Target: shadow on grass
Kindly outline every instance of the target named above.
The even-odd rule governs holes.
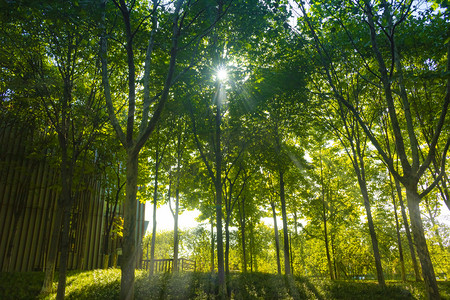
[[[43,283],[44,273],[42,272],[0,272],[0,299],[8,300],[11,299],[36,299],[39,293]]]
[[[376,282],[360,282],[338,281],[328,281],[323,288],[326,292],[326,298],[339,299],[371,299],[376,300],[393,299],[391,300],[399,299],[415,299],[411,293],[411,292],[402,287],[389,285],[384,288],[380,287]]]
[[[135,295],[135,299],[149,300],[154,299],[207,299],[216,293],[217,281],[217,277],[207,273],[190,273],[181,273],[171,274],[167,273],[163,274],[156,274],[150,277],[143,273],[136,278]]]
[[[388,287],[384,289],[379,287],[377,283],[372,281],[332,281],[324,279],[316,279],[260,273],[230,274],[227,280],[228,293],[232,299],[317,299],[321,300],[336,299],[421,299],[425,298],[423,283],[409,282],[388,282]],[[166,299],[216,299],[218,291],[217,274],[192,272],[175,274],[156,274],[150,277],[143,271],[136,271],[135,299],[139,300]],[[110,269],[108,270],[96,270],[83,272],[77,271],[70,272],[67,280],[66,299],[80,299],[113,300],[119,298],[120,286],[120,269]],[[22,273],[0,273],[0,299],[37,299],[43,280],[43,272],[26,272]],[[450,282],[438,282],[442,299],[450,299]],[[56,295],[52,293],[47,299],[54,299]]]

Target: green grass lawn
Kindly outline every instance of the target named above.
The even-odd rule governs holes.
[[[232,299],[425,299],[423,283],[390,281],[386,289],[382,289],[373,281],[332,281],[324,279],[311,279],[300,277],[288,278],[271,274],[251,273],[247,274],[233,274],[228,278],[227,285]],[[217,289],[217,277],[207,273],[158,274],[151,277],[141,271],[136,272],[135,299],[213,299]],[[108,269],[110,270],[76,271],[69,272],[67,280],[66,299],[105,299],[109,300],[118,299],[120,284],[120,270],[116,269]],[[24,273],[0,273],[0,299],[38,299],[38,295],[43,279],[43,272],[26,272]],[[450,299],[450,282],[439,281],[439,286],[442,299]],[[55,299],[54,293],[45,299]]]

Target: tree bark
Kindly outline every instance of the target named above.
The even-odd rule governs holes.
[[[231,216],[232,206],[232,201],[233,185],[230,181],[228,193],[228,198],[226,194],[225,197],[225,208],[226,212],[225,223],[225,275],[229,277],[229,250],[230,246],[229,245],[230,241],[229,226]],[[225,187],[225,192],[227,195],[227,190]]]
[[[254,242],[254,226],[255,225],[251,224],[250,229],[250,270],[252,274],[255,271],[253,270],[257,271],[255,267],[255,262],[254,264],[255,259]]]
[[[330,280],[334,280],[333,270],[330,252],[329,245],[328,237],[327,222],[326,209],[324,196],[323,195],[322,207],[323,205],[322,212],[322,216],[324,228],[324,239],[326,251],[327,260],[330,278]]]
[[[150,275],[153,275],[154,271],[155,250],[156,236],[157,222],[156,217],[158,190],[158,184],[159,166],[162,158],[159,157],[159,140],[157,146],[156,144],[155,165],[155,173],[154,184],[153,205],[153,222],[152,233],[151,246],[150,267]]]
[[[179,270],[178,262],[179,250],[179,234],[178,229],[179,209],[179,195],[180,169],[180,163],[178,163],[178,170],[177,179],[175,207],[174,218],[174,259],[173,268],[174,272],[178,272]]]
[[[273,216],[274,225],[275,241],[276,248],[277,262],[277,274],[280,275],[281,275],[281,270],[280,253],[279,238],[277,222],[276,215],[275,204],[272,200],[271,204]]]
[[[290,275],[291,273],[290,264],[289,243],[289,239],[287,223],[287,215],[286,210],[285,193],[284,178],[284,174],[281,170],[279,173],[280,195],[281,204],[282,210],[283,225],[284,251],[284,259],[285,275]]]
[[[126,196],[124,206],[124,218],[123,249],[121,263],[121,283],[120,300],[130,300],[134,299],[135,268],[136,262],[136,239],[135,235],[136,231],[136,223],[137,203],[136,199],[137,193],[138,161],[138,153],[132,150],[127,150],[126,175],[127,179],[126,188]]]
[[[399,249],[399,257],[401,269],[401,273],[402,281],[406,283],[406,276],[405,265],[404,261],[402,244],[401,240],[400,229],[397,211],[397,206],[395,196],[393,193],[392,196],[393,198],[394,212],[396,227],[397,242]],[[391,184],[392,186],[392,181]]]
[[[322,190],[322,194],[321,198],[322,202],[322,218],[324,229],[324,240],[326,252],[327,261],[329,272],[330,280],[334,279],[330,252],[329,245],[328,237],[327,220],[327,208],[325,196],[325,192],[326,188],[325,187],[323,171],[322,162],[322,157],[320,157],[320,178]]]
[[[67,270],[67,266],[69,250],[69,239],[71,212],[71,207],[73,206],[69,203],[64,205],[63,214],[63,222],[61,243],[60,252],[60,256],[58,278],[58,283],[56,299],[60,300],[64,299],[65,293]]]
[[[64,88],[61,106],[61,123],[57,127],[59,147],[61,148],[61,165],[60,172],[62,189],[61,192],[61,203],[63,215],[62,224],[59,267],[58,280],[58,285],[56,299],[60,300],[64,299],[65,293],[67,264],[68,258],[70,225],[71,211],[73,203],[72,190],[73,176],[73,172],[76,162],[76,145],[72,143],[72,154],[69,158],[69,148],[68,150],[70,132],[69,128],[70,124],[69,110],[69,106],[72,99],[72,88],[73,82],[67,77],[64,78],[65,73],[63,76],[64,82]],[[69,46],[68,63],[71,64],[71,50]],[[73,136],[76,133],[71,132]]]
[[[210,222],[211,228],[211,255],[210,259],[211,263],[211,273],[214,273],[215,271],[215,243],[214,230],[214,226],[213,217],[211,217],[211,224]]]
[[[223,194],[222,185],[222,160],[221,137],[221,105],[218,98],[216,102],[215,125],[215,139],[216,144],[215,151],[215,183],[216,206],[216,223],[217,245],[217,256],[218,274],[219,294],[219,298],[223,299],[226,298],[227,293],[226,288],[224,264],[224,252],[223,245],[222,218],[223,220],[222,201]],[[219,83],[219,87],[217,92],[219,95],[221,87]]]
[[[245,233],[246,227],[245,205],[245,197],[243,197],[241,203],[242,201],[242,211],[240,211],[240,215],[241,233],[241,239],[243,255],[242,266],[242,270],[245,274],[247,271],[247,264],[246,245],[246,237]]]
[[[216,224],[217,246],[217,262],[218,274],[219,294],[219,298],[225,298],[227,293],[226,292],[225,272],[224,267],[224,253],[223,244],[222,221],[223,217],[222,208],[222,203],[221,186],[222,184],[220,179],[215,183],[216,189]]]
[[[45,272],[43,284],[40,293],[43,296],[48,295],[52,292],[52,288],[55,270],[57,256],[59,248],[59,238],[60,236],[63,217],[63,209],[62,205],[61,194],[56,206],[55,219],[52,229],[51,235],[50,246],[48,250],[47,258],[45,261],[45,265],[44,272]]]
[[[417,186],[412,185],[407,187],[406,188],[406,192],[407,200],[411,223],[412,230],[419,258],[422,268],[422,272],[429,299],[440,299],[436,278],[428,249],[426,242],[422,220],[420,214],[420,206],[419,208],[420,198],[417,192]]]
[[[230,243],[229,224],[230,220],[228,214],[225,219],[225,263],[225,275],[228,276],[229,276],[230,267],[229,266],[229,253]]]
[[[421,281],[421,277],[419,268],[416,257],[416,253],[414,245],[412,238],[408,220],[406,213],[405,206],[403,201],[402,190],[400,184],[396,178],[394,176],[394,180],[396,188],[402,215],[403,221],[405,228],[406,233],[410,252],[412,262],[415,275],[415,279],[418,283],[419,282]]]
[[[385,287],[385,282],[381,262],[381,256],[379,252],[378,243],[372,216],[370,203],[369,196],[367,190],[366,181],[361,178],[361,175],[358,176],[358,181],[363,198],[364,205],[366,212],[369,230],[370,236],[371,236],[372,246],[374,254],[375,263],[377,275],[377,279],[380,286]]]

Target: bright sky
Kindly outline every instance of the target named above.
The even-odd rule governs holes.
[[[174,226],[174,220],[172,214],[168,205],[167,204],[160,207],[156,209],[157,231],[169,230],[173,230]],[[196,219],[200,214],[201,211],[195,210],[193,211],[186,211],[179,215],[178,224],[180,229],[186,229],[195,227],[199,224]],[[147,233],[151,233],[152,229],[153,219],[153,206],[151,202],[147,202],[145,206],[145,220],[150,222],[147,228]]]
[[[157,209],[157,231],[173,230],[174,222],[170,209],[168,205],[163,205]],[[179,229],[187,229],[196,227],[200,223],[195,219],[200,215],[200,211],[196,210],[192,211],[186,211],[179,215]],[[150,222],[147,228],[147,234],[151,234],[152,230],[153,218],[153,205],[149,202],[147,202],[145,208],[145,220]],[[273,217],[266,217],[262,218],[262,222],[269,226],[273,226]],[[281,216],[277,216],[277,224],[280,231],[283,227]]]
[[[163,205],[157,209],[157,231],[173,230],[174,223],[173,218],[168,205]],[[200,215],[200,211],[195,210],[193,211],[186,211],[182,213],[179,217],[179,228],[183,230],[196,227],[200,223],[195,219]],[[152,230],[152,225],[153,205],[149,202],[147,202],[145,210],[145,220],[150,222],[147,228],[147,233],[150,234]],[[443,203],[443,207],[441,209],[441,214],[438,218],[439,222],[441,222],[449,226],[450,226],[450,211]],[[263,223],[269,226],[273,226],[273,217],[266,217],[262,219]],[[280,231],[283,227],[281,216],[277,216],[277,222],[278,228]],[[299,220],[300,222],[303,220]]]

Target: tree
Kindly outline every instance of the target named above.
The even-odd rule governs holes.
[[[200,42],[215,24],[216,20],[210,23],[205,16],[209,7],[200,7],[187,1],[179,0],[170,3],[166,3],[156,0],[149,4],[133,2],[127,3],[123,0],[113,2],[111,7],[105,0],[101,2],[102,18],[101,26],[102,30],[100,53],[102,72],[102,80],[109,118],[118,138],[126,151],[126,171],[127,175],[126,194],[124,205],[124,240],[120,299],[134,299],[134,273],[136,257],[136,200],[139,153],[154,130],[169,96],[169,91],[178,78],[195,64],[198,59],[197,54],[202,46]],[[110,56],[111,52],[111,45],[108,49],[108,42],[122,40],[113,46],[120,54],[123,46],[125,51],[124,58],[127,68],[127,94],[120,92],[121,86],[116,85],[111,79],[112,73]],[[107,26],[114,23],[115,16],[122,20],[123,32],[111,31]],[[178,62],[178,66],[185,69],[176,71],[177,59],[182,50],[188,51],[190,57],[182,62]],[[167,49],[168,57],[155,47],[156,42]],[[113,96],[123,97],[120,104],[115,104]],[[136,77],[139,71],[143,74],[139,81]],[[166,33],[170,38],[170,46],[167,42]],[[140,49],[145,49],[145,53],[138,53]],[[141,87],[142,82],[142,94],[137,92]],[[169,64],[163,64],[166,59]],[[126,116],[121,120],[125,112]]]
[[[161,141],[161,130],[159,124],[157,126],[156,132],[154,135],[155,139],[154,144],[155,151],[153,159],[154,161],[154,167],[153,204],[153,219],[152,234],[151,245],[150,268],[150,275],[153,275],[154,269],[154,256],[156,244],[156,236],[157,226],[156,215],[157,217],[158,193],[159,177],[160,167],[163,161],[165,154],[169,141]],[[168,195],[170,196],[170,182]],[[166,137],[170,136],[170,134],[167,134]]]
[[[377,273],[377,278],[380,286],[385,286],[385,282],[381,262],[381,257],[378,245],[378,241],[373,220],[367,184],[366,165],[367,140],[362,133],[358,124],[351,114],[350,115],[342,104],[337,107],[335,112],[331,109],[326,110],[325,119],[329,118],[335,120],[324,120],[332,129],[342,145],[350,159],[356,175],[361,192],[368,222],[369,232],[371,237],[372,245]],[[357,107],[363,107],[365,104],[359,99],[360,87],[355,79],[356,84],[347,85],[355,90],[346,91],[344,86],[342,87],[341,97],[345,99],[350,103]],[[369,120],[374,117],[369,116],[364,119]],[[345,95],[352,95],[351,100],[350,97]],[[367,108],[365,111],[369,111]]]
[[[274,177],[278,179],[277,185],[281,208],[283,224],[284,252],[284,264],[285,274],[291,275],[289,247],[288,221],[286,204],[285,181],[285,177],[295,161],[297,167],[301,168],[304,163],[302,152],[302,148],[289,145],[288,140],[292,142],[295,129],[301,127],[302,122],[296,118],[302,104],[302,98],[299,94],[303,87],[302,85],[297,86],[297,82],[302,80],[304,74],[298,69],[292,65],[283,65],[281,62],[279,68],[276,73],[263,68],[256,77],[260,76],[255,94],[259,97],[258,110],[254,117],[258,125],[261,144],[260,152],[262,149],[260,164]],[[278,88],[274,89],[268,88],[268,85],[278,84]]]
[[[76,189],[82,188],[83,178],[86,174],[86,165],[93,160],[91,149],[93,141],[97,138],[100,129],[106,117],[102,114],[98,89],[98,73],[94,63],[93,50],[96,44],[87,37],[86,31],[89,21],[83,21],[82,16],[91,17],[92,12],[86,4],[79,6],[70,3],[62,6],[57,3],[50,5],[46,3],[30,3],[20,8],[13,4],[9,4],[7,8],[10,12],[18,12],[15,16],[22,18],[16,25],[22,28],[22,35],[32,35],[36,38],[36,42],[31,49],[37,60],[22,60],[20,64],[30,64],[30,69],[34,71],[26,84],[29,91],[33,90],[33,98],[51,130],[57,138],[57,144],[53,146],[58,154],[61,190],[56,210],[56,217],[51,236],[51,245],[47,256],[45,280],[42,289],[42,294],[48,294],[51,290],[58,249],[60,250],[59,273],[57,299],[64,298],[69,247],[69,236],[72,208],[76,195]],[[16,57],[21,59],[26,57]]]
[[[400,37],[402,25],[425,21],[417,18],[411,13],[413,2],[404,3],[400,2],[388,3],[384,1],[373,3],[365,0],[357,3],[343,6],[339,3],[324,4],[318,11],[329,15],[335,25],[348,37],[348,43],[354,50],[354,59],[361,61],[361,67],[355,70],[363,79],[383,93],[383,105],[388,113],[394,138],[395,148],[401,164],[401,171],[397,169],[383,146],[369,126],[361,117],[361,111],[339,94],[338,78],[334,77],[335,61],[331,54],[330,48],[325,47],[308,15],[304,5],[300,3],[305,23],[313,37],[316,50],[320,57],[320,63],[324,71],[324,78],[331,88],[333,94],[340,103],[349,109],[393,175],[405,186],[413,234],[417,248],[428,295],[430,299],[440,299],[433,267],[426,243],[419,207],[420,200],[425,196],[437,185],[444,173],[446,153],[450,144],[450,138],[442,135],[443,129],[450,100],[450,84],[446,83],[447,87],[439,97],[441,110],[430,128],[433,132],[427,153],[422,160],[419,154],[419,145],[420,133],[415,128],[414,118],[420,111],[413,112],[404,74],[406,61],[400,54]],[[441,156],[441,169],[439,174],[433,182],[420,193],[418,189],[418,184],[436,155]],[[357,28],[355,21],[365,25],[369,35],[363,36],[349,29]],[[439,23],[439,18],[432,17],[429,13],[428,18],[430,26]],[[365,43],[354,43],[353,35],[358,35]],[[437,144],[443,140],[444,145],[438,154]],[[348,18],[350,11],[355,18]],[[385,42],[390,47],[385,47],[381,41]],[[440,58],[444,56],[444,51],[441,51]],[[413,32],[409,32],[409,36],[414,36]],[[372,68],[378,67],[378,73]],[[365,47],[367,42],[370,48]],[[345,13],[346,19],[342,18]],[[369,74],[370,78],[364,75]]]

